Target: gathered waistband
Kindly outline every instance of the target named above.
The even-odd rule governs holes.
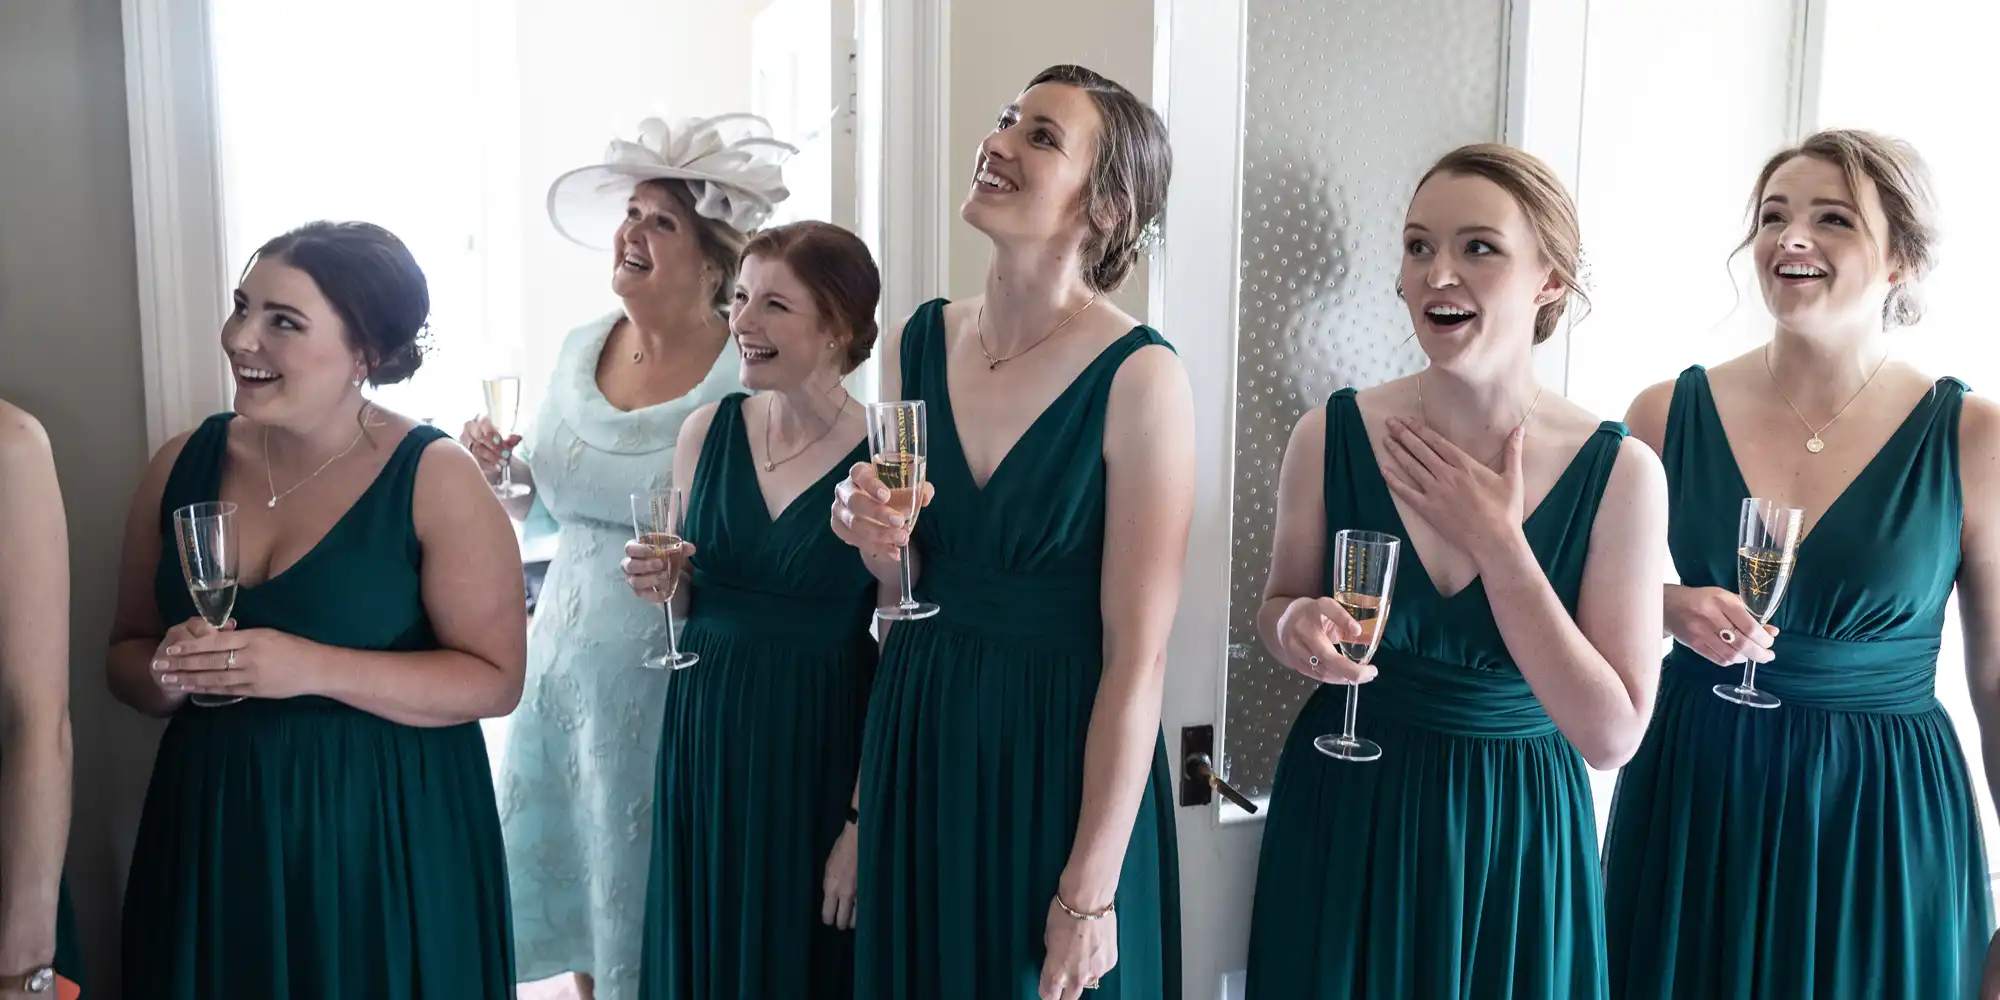
[[[1935,671],[1942,639],[1934,636],[1873,640],[1840,640],[1782,631],[1773,643],[1774,660],[1757,668],[1755,685],[1779,698],[1785,705],[1836,711],[1915,715],[1936,708]],[[1676,644],[1666,661],[1667,672],[1682,679],[1699,679],[1711,684],[1740,680],[1742,666],[1719,667],[1685,646]]]
[[[1394,650],[1379,649],[1372,663],[1380,670],[1376,679],[1360,688],[1362,712],[1408,725],[1461,736],[1495,739],[1518,739],[1544,736],[1557,730],[1524,678],[1518,672],[1476,669]]]

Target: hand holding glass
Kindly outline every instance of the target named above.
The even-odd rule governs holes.
[[[913,530],[916,523],[927,469],[927,431],[924,402],[912,400],[870,403],[866,409],[870,450],[875,474],[890,492],[889,506],[904,518],[905,524]],[[899,603],[877,608],[877,616],[886,620],[911,620],[927,618],[938,613],[938,605],[917,601],[913,595],[913,578],[907,544],[899,552],[901,595]]]
[[[1337,642],[1341,655],[1361,666],[1368,664],[1377,648],[1389,612],[1398,561],[1400,538],[1382,533],[1347,529],[1337,532],[1334,542],[1335,600],[1362,629],[1360,636]],[[1322,735],[1313,742],[1316,748],[1329,756],[1348,761],[1373,761],[1382,755],[1379,744],[1355,736],[1359,684],[1347,685],[1343,732],[1339,735]]]
[[[1804,517],[1802,509],[1782,507],[1773,501],[1746,497],[1740,510],[1737,556],[1738,593],[1757,624],[1767,626],[1787,588],[1792,573]],[[1717,684],[1712,689],[1720,698],[1749,707],[1767,709],[1779,707],[1781,700],[1755,688],[1756,661],[1746,661],[1741,684]]]
[[[190,505],[174,511],[173,522],[184,580],[198,613],[211,628],[221,630],[229,621],[238,595],[238,553],[236,543],[236,504],[223,502],[209,502]],[[190,695],[190,702],[203,707],[219,707],[242,701],[242,696],[199,694]]]
[[[682,545],[680,533],[685,498],[680,490],[670,488],[633,494],[631,500],[635,537],[641,544],[651,547],[660,558],[665,558]],[[667,628],[666,651],[658,656],[648,653],[641,665],[654,669],[683,669],[699,662],[698,655],[679,651],[674,633],[675,626],[672,602],[678,583],[678,573],[670,572],[663,605]]]
[[[482,386],[487,417],[503,441],[513,434],[518,415],[520,396],[520,384],[517,376],[499,376],[483,380]],[[504,499],[513,499],[525,496],[530,492],[528,485],[514,483],[511,478],[512,448],[502,448],[500,463],[500,482],[493,487],[495,494]]]

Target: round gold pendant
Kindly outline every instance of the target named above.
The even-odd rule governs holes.
[[[1825,443],[1816,435],[1807,441],[1805,447],[1810,453],[1817,454],[1823,451],[1825,447]]]

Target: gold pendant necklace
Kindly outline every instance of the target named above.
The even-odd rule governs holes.
[[[348,447],[331,458],[311,474],[281,493],[276,491],[268,449],[269,425],[262,427],[262,450],[267,473],[267,487],[270,493],[266,509],[275,509],[279,501],[315,478],[334,463],[353,451],[361,441],[366,431],[365,417],[367,409],[365,405],[361,419],[362,425]]]
[[[1537,393],[1513,430],[1521,430],[1536,410],[1545,391],[1545,386],[1538,386]],[[1416,376],[1416,392],[1420,418],[1427,427],[1429,423],[1423,400],[1420,369]],[[1483,464],[1489,467],[1504,454],[1505,445],[1504,440],[1500,450],[1494,454],[1493,458],[1486,460]]]
[[[1025,348],[1011,355],[997,358],[988,350],[984,342],[983,321],[983,299],[976,318],[976,334],[980,348],[988,363],[989,372],[997,369],[1001,364],[1019,357],[1045,342],[1066,326],[1069,322],[1095,302],[1099,293],[1093,292],[1091,296],[1083,305],[1073,312],[1048,333]]]
[[[1794,413],[1809,430],[1810,436],[1805,443],[1805,448],[1809,453],[1818,454],[1827,446],[1821,436],[1825,430],[1831,427],[1870,385],[1886,364],[1888,357],[1887,352],[1863,385],[1833,417],[1818,429],[1814,429],[1790,398],[1777,378],[1770,362],[1770,343],[1767,342],[1763,355],[1767,375]]]
[[[774,422],[772,411],[774,406],[775,398],[766,403],[766,423],[763,436],[766,459],[763,464],[764,470],[768,472],[773,471],[777,466],[788,462],[809,450],[825,439],[838,424],[851,397],[843,392],[843,398],[839,408],[825,430],[815,439],[785,458],[778,460],[771,459],[772,452],[771,441],[771,427]]]

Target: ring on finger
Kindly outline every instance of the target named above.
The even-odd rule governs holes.
[[[1308,660],[1309,667],[1318,667],[1320,664],[1320,658],[1316,655],[1309,655]]]
[[[235,650],[231,650],[227,652],[225,660],[225,670],[233,670],[237,669],[236,662]]]
[[[1733,646],[1736,642],[1738,637],[1734,630],[1726,627],[1718,631],[1718,636],[1725,644]]]

